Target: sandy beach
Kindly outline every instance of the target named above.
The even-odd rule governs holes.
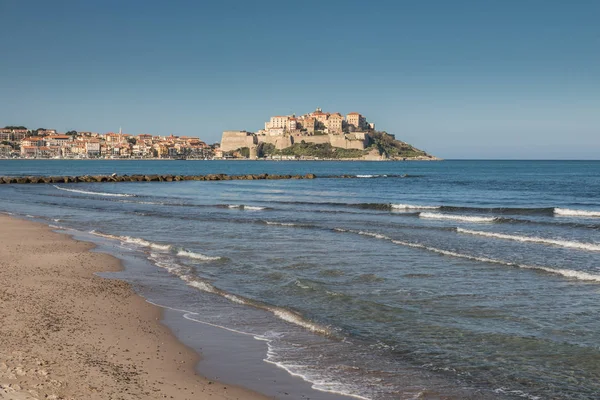
[[[120,262],[111,256],[89,251],[93,246],[54,232],[42,224],[0,216],[0,342],[0,399],[219,399],[263,399],[267,398],[245,389],[207,380],[197,375],[193,369],[199,359],[197,354],[176,340],[167,327],[160,323],[161,311],[136,294],[128,283],[96,277],[95,272],[121,270]]]

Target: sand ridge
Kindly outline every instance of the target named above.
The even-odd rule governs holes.
[[[266,397],[244,389],[207,380],[195,374],[194,367],[198,360],[196,353],[178,342],[167,328],[160,323],[160,310],[146,302],[125,282],[97,277],[94,272],[120,270],[120,262],[110,255],[89,252],[93,245],[76,241],[65,235],[55,233],[42,224],[0,216],[0,399],[22,400],[39,399],[262,399]]]

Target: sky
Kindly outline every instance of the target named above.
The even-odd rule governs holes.
[[[24,125],[30,128],[107,132],[122,128],[124,133],[197,136],[209,143],[219,141],[223,130],[259,130],[272,115],[305,114],[318,107],[331,112],[360,112],[380,129],[442,158],[493,159],[600,159],[600,1],[508,0],[419,0],[356,0],[153,1],[57,1],[0,0],[2,27],[0,31],[0,125]]]

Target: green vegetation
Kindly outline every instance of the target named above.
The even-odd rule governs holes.
[[[421,156],[428,156],[427,153],[412,146],[404,142],[396,140],[394,136],[387,133],[388,132],[374,131],[369,133],[372,139],[371,144],[368,150],[375,148],[382,154],[386,154],[390,158],[409,158]]]
[[[275,145],[274,144],[261,142],[258,146],[257,149],[257,153],[258,157],[264,157],[273,155],[276,151]]]
[[[72,136],[77,136],[78,134],[78,132],[74,130],[71,130],[67,132],[66,131],[65,135]]]
[[[282,150],[276,150],[271,154],[276,156],[279,155],[289,156],[306,157],[325,159],[325,158],[332,159],[360,158],[366,153],[362,150],[337,148],[328,144],[294,143],[296,144]]]
[[[6,126],[2,129],[20,130],[28,129],[26,127],[22,126]]]

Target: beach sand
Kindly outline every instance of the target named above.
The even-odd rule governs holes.
[[[0,215],[0,399],[222,399],[263,399],[267,397],[242,388],[207,380],[197,375],[194,368],[199,359],[196,353],[177,341],[166,326],[160,323],[161,311],[136,294],[128,283],[96,277],[95,272],[121,270],[121,263],[112,256],[88,251],[94,246],[54,232],[44,225]]]

